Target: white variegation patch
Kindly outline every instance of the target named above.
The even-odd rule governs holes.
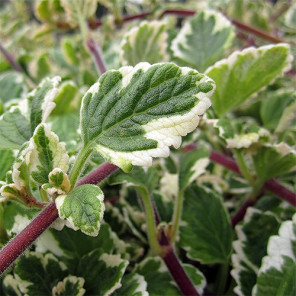
[[[189,183],[191,183],[195,180],[206,171],[206,168],[210,162],[209,158],[201,158],[191,167],[190,171],[193,172],[193,173],[189,180]]]
[[[293,121],[296,117],[296,101],[292,103],[284,110],[277,127],[275,131],[276,132],[280,133],[285,131],[286,129],[290,127]]]
[[[7,229],[7,232],[9,236],[13,234],[19,234],[26,226],[30,224],[31,221],[32,220],[27,217],[29,216],[16,215],[14,218],[14,222],[12,227],[11,229]]]
[[[3,283],[3,285],[4,287],[12,289],[14,291],[15,295],[19,296],[23,296],[22,295],[19,289],[18,285],[18,281],[10,274],[9,274],[4,278]]]
[[[80,291],[74,296],[83,296],[86,291],[83,287],[83,286],[85,282],[84,278],[70,275],[71,276],[66,277],[63,281],[58,282],[58,284],[52,288],[52,296],[53,296],[65,295],[65,292],[67,292],[66,287],[67,289],[66,285],[72,284]],[[78,287],[76,286],[78,283]]]
[[[178,196],[178,190],[179,192],[178,183],[178,174],[171,174],[166,171],[165,171],[160,181],[160,191],[168,201],[171,200],[172,200]]]
[[[140,295],[143,296],[149,296],[149,293],[147,291],[147,282],[146,282],[144,277],[143,276],[138,274],[134,274],[133,277],[133,278],[137,283],[138,285],[134,292],[134,294],[141,293]]]

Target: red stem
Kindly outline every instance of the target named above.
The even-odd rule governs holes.
[[[92,38],[89,38],[87,41],[87,46],[94,60],[96,67],[98,71],[101,75],[107,71],[107,69],[104,61],[102,57],[101,50],[98,44],[96,44]]]
[[[58,217],[58,212],[55,203],[56,202],[52,202],[23,230],[11,240],[1,249],[0,254],[0,275],[23,253],[25,249],[29,247]],[[116,170],[117,170],[117,167],[109,163],[104,163],[99,167],[81,180],[77,186],[84,184],[97,184]],[[88,181],[91,183],[86,183]]]
[[[1,43],[0,44],[0,51],[8,62],[9,62],[12,67],[15,71],[22,72],[22,69],[16,61],[14,57],[3,47]]]
[[[241,221],[242,221],[248,208],[249,207],[254,205],[256,203],[253,200],[249,199],[247,200],[246,200],[242,206],[234,216],[231,221],[233,227],[234,227]]]
[[[270,179],[265,182],[263,186],[264,188],[273,193],[284,200],[296,207],[296,194],[291,191],[282,185],[275,179]],[[239,174],[240,174],[240,172],[238,166],[234,160],[222,154],[215,152],[211,152],[210,159],[215,162],[220,164],[225,167]]]

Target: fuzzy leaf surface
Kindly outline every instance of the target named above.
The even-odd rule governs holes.
[[[187,256],[192,259],[197,260],[201,262],[210,264],[215,263],[223,263],[228,261],[232,248],[232,230],[229,217],[222,202],[221,198],[211,191],[193,184],[184,192],[184,207],[182,215],[182,222],[180,228],[180,236],[179,245],[187,251]]]
[[[76,188],[67,195],[59,196],[56,200],[56,205],[61,219],[66,219],[66,225],[75,230],[79,229],[86,234],[93,236],[97,236],[100,228],[101,221],[103,217],[104,209],[105,209],[103,201],[104,197],[103,193],[98,186],[92,185],[86,184],[88,185],[83,185]]]
[[[11,99],[21,98],[26,92],[27,88],[22,74],[15,72],[7,72],[0,75],[0,89],[1,91],[0,98],[4,103],[10,100]]]
[[[257,284],[253,291],[253,295],[259,296],[268,295],[278,295],[282,296],[289,295],[295,295],[296,291],[295,281],[296,277],[296,215],[289,221],[283,222],[279,230],[279,234],[271,237],[269,240],[267,248],[267,256],[263,258],[261,267],[260,267],[257,280]]]
[[[139,63],[142,62],[156,63],[161,61],[165,61],[167,58],[166,49],[167,47],[166,38],[167,40],[166,25],[164,22],[154,20],[150,22],[144,21],[137,27],[135,27],[131,30],[125,35],[121,44],[121,50],[120,55],[121,61],[123,65],[130,65],[134,66]]]
[[[256,48],[251,47],[243,50],[235,52],[226,59],[219,61],[213,66],[207,69],[206,74],[216,82],[217,90],[212,98],[213,106],[218,115],[222,115],[227,112],[237,107],[244,102],[254,94],[272,82],[276,78],[282,75],[285,71],[289,70],[292,59],[290,52],[289,44],[284,44],[269,45]]]
[[[145,166],[151,165],[153,157],[167,157],[169,153],[169,146],[179,147],[181,143],[181,137],[194,130],[199,121],[199,116],[203,114],[210,105],[210,97],[215,88],[214,82],[206,76],[188,68],[181,68],[171,63],[149,65],[148,63],[141,63],[134,67],[124,67],[117,70],[110,70],[100,77],[99,81],[92,86],[83,98],[81,110],[81,128],[84,145],[89,149],[95,149],[108,161],[118,166],[127,172],[131,170],[132,165]]]
[[[173,53],[173,56],[177,58],[177,62],[194,68],[202,72],[219,59],[226,49],[230,47],[235,36],[234,33],[234,28],[228,19],[218,12],[207,10],[203,10],[192,18],[186,22],[176,37],[172,42],[171,49]]]

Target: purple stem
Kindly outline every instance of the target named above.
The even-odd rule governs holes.
[[[89,38],[87,41],[87,46],[94,60],[96,67],[98,71],[101,75],[107,71],[107,69],[104,61],[102,57],[101,50],[98,44],[96,44],[92,38]]]
[[[51,202],[29,225],[3,247],[0,252],[0,275],[22,254],[24,250],[30,246],[58,217],[58,212],[56,207],[55,202]],[[77,186],[84,184],[97,184],[112,173],[118,168],[110,163],[104,163],[99,167],[81,180]],[[89,180],[90,183],[85,183]],[[91,175],[91,178],[88,176]]]
[[[250,199],[249,199],[247,200],[246,200],[238,211],[234,216],[231,221],[233,228],[241,221],[242,221],[248,208],[249,207],[254,205],[255,203],[256,202]]]
[[[23,72],[22,68],[19,65],[16,61],[14,57],[3,47],[1,43],[0,44],[0,52],[2,53],[5,58],[10,64],[14,70],[19,72]]]

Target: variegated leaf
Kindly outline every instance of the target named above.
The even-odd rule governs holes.
[[[145,21],[141,22],[139,26],[135,27],[128,32],[124,37],[120,45],[121,49],[120,54],[121,61],[123,65],[130,65],[134,66],[141,62],[158,63],[156,62],[166,61],[168,57],[166,52],[167,46],[167,41],[166,24],[163,22],[154,20],[150,22]]]
[[[62,195],[56,198],[55,202],[61,219],[66,219],[66,225],[71,228],[75,230],[79,229],[86,234],[93,236],[97,236],[98,235],[105,208],[103,201],[104,197],[103,193],[99,187],[94,185],[83,185],[76,188],[67,195]]]
[[[151,165],[153,157],[167,157],[169,153],[169,146],[179,147],[181,143],[181,137],[194,130],[199,122],[199,118],[211,104],[209,99],[215,88],[214,82],[206,76],[188,68],[181,68],[171,63],[151,65],[147,63],[141,63],[134,67],[125,67],[107,72],[101,76],[98,82],[94,84],[84,96],[81,109],[81,129],[85,150],[95,149],[108,161],[118,166],[127,172],[131,170],[132,165],[147,166]]]
[[[53,195],[57,194],[59,195],[66,194],[69,192],[70,188],[70,182],[68,177],[60,168],[56,168],[51,172],[50,172],[48,176],[49,182],[42,185],[42,189],[46,191],[48,194]]]
[[[63,281],[58,282],[57,285],[52,288],[52,296],[82,296],[84,295],[86,291],[83,287],[85,281],[83,278],[70,275],[70,276],[65,277]]]
[[[249,48],[235,52],[226,59],[219,61],[213,66],[207,69],[206,74],[216,82],[217,86],[217,90],[212,98],[214,108],[218,115],[222,115],[228,111],[230,111],[237,107],[248,99],[257,92],[268,85],[276,78],[281,76],[285,71],[290,70],[292,58],[289,45],[284,43],[282,44],[269,45],[256,48]]]
[[[62,172],[67,173],[69,165],[69,157],[66,151],[64,143],[60,143],[58,138],[56,134],[51,131],[48,125],[44,124],[40,124],[36,129],[33,136],[31,140],[31,144],[33,148],[30,159],[30,169],[33,180],[40,184],[42,184],[50,182],[49,178],[49,174],[56,168],[60,169]]]
[[[192,67],[202,72],[219,59],[231,45],[234,38],[234,28],[228,19],[219,12],[210,10],[203,10],[192,18],[186,22],[176,37],[172,42],[171,49],[178,64]]]

